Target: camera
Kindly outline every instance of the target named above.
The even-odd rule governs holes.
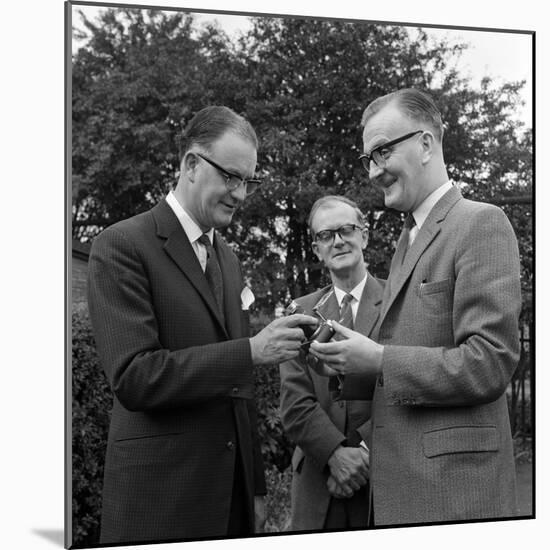
[[[324,343],[329,341],[335,333],[331,320],[325,319],[318,310],[314,308],[314,314],[320,318],[317,327],[312,327],[309,325],[298,325],[303,331],[306,339],[302,344],[302,349],[306,354],[309,352],[309,348],[312,342]],[[287,307],[285,310],[285,315],[290,315],[298,313],[305,313],[304,308],[293,300]]]

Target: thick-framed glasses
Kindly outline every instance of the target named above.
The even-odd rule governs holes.
[[[378,167],[383,168],[386,166],[387,160],[391,155],[394,146],[414,136],[424,132],[423,130],[417,130],[383,144],[375,148],[368,154],[364,154],[360,155],[359,159],[367,172],[370,172],[370,165],[373,161]]]
[[[322,230],[316,233],[314,240],[318,243],[326,245],[330,245],[334,243],[335,235],[338,234],[342,240],[350,237],[354,234],[356,230],[362,230],[363,227],[353,224],[346,224],[339,227],[340,228]]]
[[[252,178],[244,178],[237,174],[231,172],[225,169],[207,157],[199,153],[194,153],[215,168],[224,177],[226,186],[229,191],[232,191],[238,188],[241,183],[244,185],[246,195],[251,195],[261,183],[260,179]]]

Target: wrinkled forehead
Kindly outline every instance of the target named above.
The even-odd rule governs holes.
[[[413,131],[417,128],[418,124],[406,115],[398,106],[394,101],[381,109],[367,120],[363,132],[363,145],[365,153],[370,153],[374,148],[409,132]]]
[[[321,205],[314,214],[311,224],[314,233],[326,229],[335,229],[346,224],[360,224],[359,215],[351,205],[340,201],[334,200]]]

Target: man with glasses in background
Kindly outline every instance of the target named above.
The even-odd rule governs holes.
[[[281,416],[284,429],[296,446],[292,460],[293,472],[291,499],[291,531],[309,530],[359,528],[368,526],[368,473],[369,459],[368,440],[371,403],[367,400],[346,402],[333,400],[327,380],[308,367],[311,357],[300,360],[290,360],[280,365],[281,383]],[[295,300],[301,309],[327,319],[335,319],[363,334],[375,337],[374,327],[378,318],[383,289],[382,283],[367,272],[363,255],[368,242],[368,234],[362,213],[354,202],[342,196],[325,196],[314,203],[309,218],[309,226],[314,252],[329,272],[332,285]]]
[[[339,399],[363,399],[374,391],[372,410],[371,484],[375,525],[408,524],[517,516],[515,468],[507,402],[505,391],[519,359],[518,323],[521,301],[518,245],[511,224],[501,209],[492,205],[466,200],[449,180],[443,158],[443,125],[440,113],[429,95],[414,89],[403,89],[374,100],[365,110],[362,121],[365,154],[360,157],[372,183],[383,192],[386,206],[408,214],[392,261],[377,327],[379,342],[334,323],[340,341],[311,345],[310,352],[327,366],[342,377]]]
[[[276,363],[297,356],[304,333],[298,325],[316,324],[314,318],[302,315],[278,319],[249,339],[247,310],[254,296],[244,284],[239,261],[215,229],[229,225],[236,210],[260,183],[255,176],[258,141],[250,123],[227,107],[215,106],[203,109],[194,116],[182,135],[180,175],[175,189],[149,211],[110,226],[95,238],[89,262],[89,306],[98,352],[114,396],[104,475],[101,543],[121,543],[244,536],[261,530],[265,517],[263,498],[266,490],[254,409],[253,366]]]

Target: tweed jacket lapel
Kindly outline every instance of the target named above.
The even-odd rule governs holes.
[[[157,234],[160,238],[165,239],[164,249],[195,288],[206,304],[211,313],[217,320],[226,335],[227,333],[215,300],[199,262],[188,238],[179,221],[164,198],[151,211],[157,225]]]
[[[419,259],[441,230],[441,224],[452,207],[462,196],[457,188],[453,187],[440,199],[432,209],[418,233],[411,247],[406,253],[404,260],[402,260],[406,250],[405,239],[401,238],[392,262],[384,296],[383,310],[381,317],[382,321],[399,293],[410,276]]]
[[[354,330],[364,335],[369,336],[378,319],[380,311],[378,307],[381,301],[381,298],[376,299],[374,298],[376,289],[381,285],[369,272],[367,279],[361,298],[358,308],[354,325]]]

